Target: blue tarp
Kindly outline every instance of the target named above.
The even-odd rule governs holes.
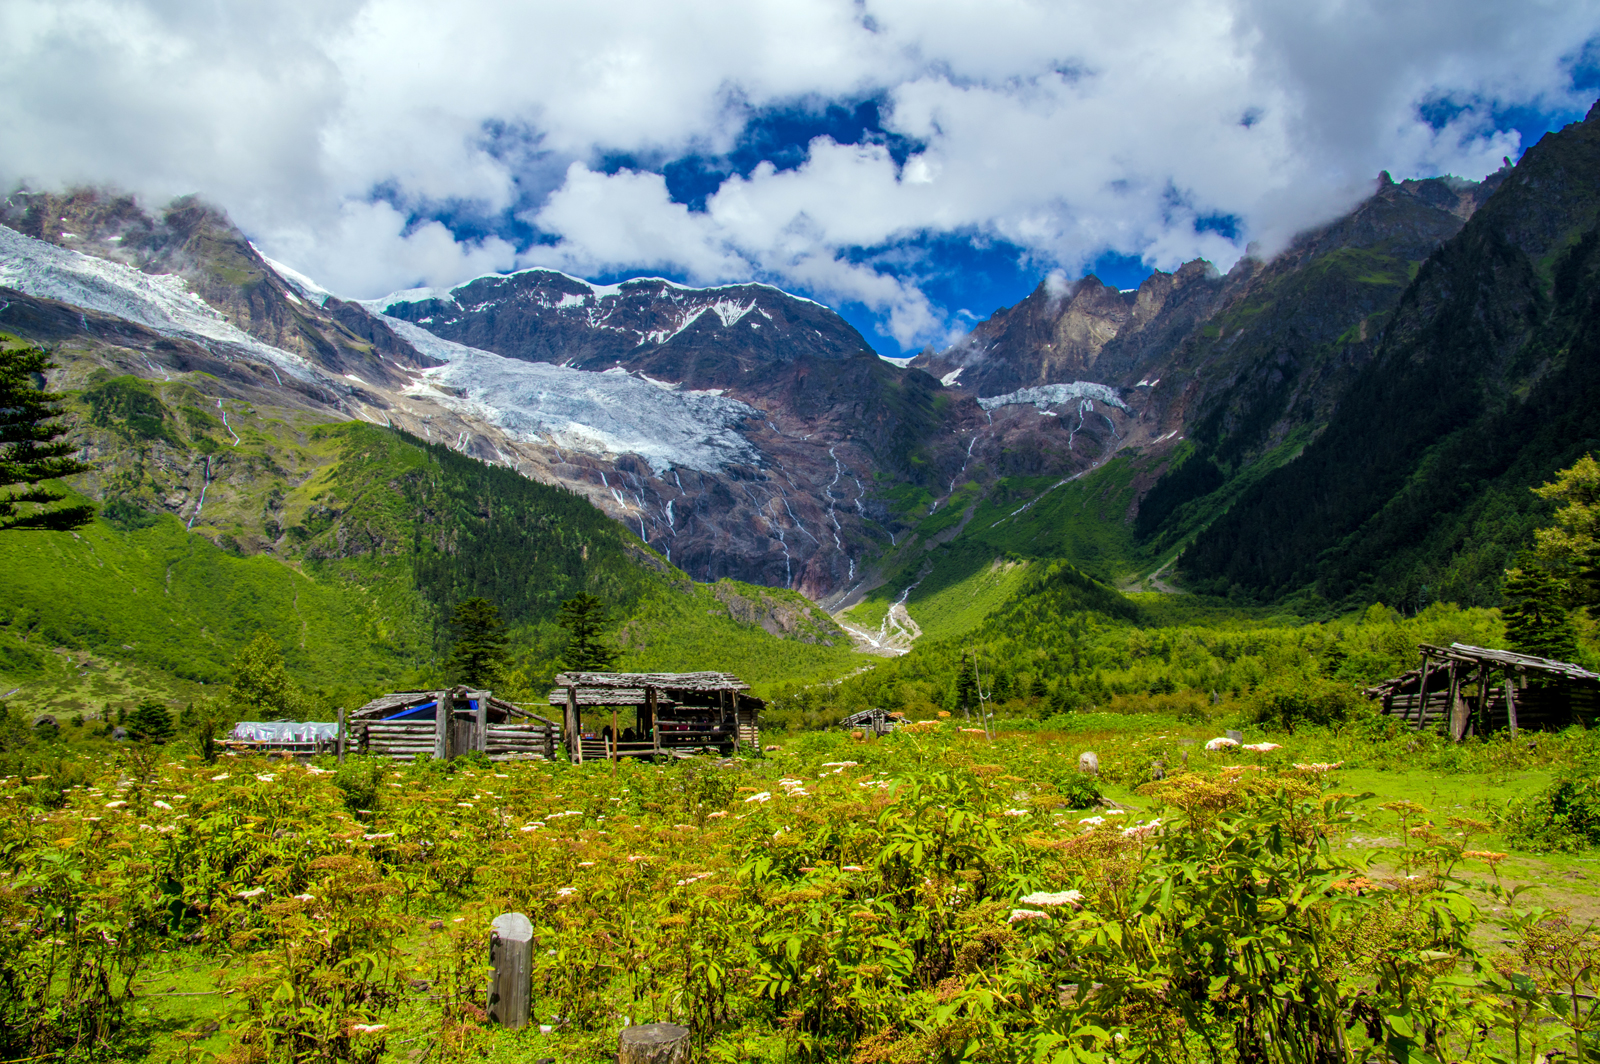
[[[390,721],[412,719],[436,719],[437,700],[403,710],[387,718],[381,718],[385,721]],[[474,713],[477,708],[477,700],[468,700],[467,705]]]

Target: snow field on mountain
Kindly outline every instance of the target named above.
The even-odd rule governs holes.
[[[180,276],[169,274],[146,275],[137,269],[30,238],[5,226],[0,226],[0,284],[39,298],[47,298],[112,315],[144,325],[166,335],[184,336],[205,346],[220,342],[267,361],[301,379],[314,377],[310,364],[301,357],[263,343],[239,329],[191,290]]]
[[[1075,400],[1087,399],[1099,401],[1126,411],[1127,407],[1117,395],[1116,390],[1106,385],[1089,382],[1076,381],[1064,384],[1054,384],[1026,388],[994,397],[980,398],[978,402],[981,408],[987,411],[1010,405],[1032,404],[1043,410],[1046,406],[1062,404]]]
[[[672,390],[618,370],[595,373],[538,362],[524,362],[445,340],[403,320],[384,317],[386,323],[421,352],[448,363],[423,372],[407,394],[472,414],[528,439],[546,438],[558,446],[594,453],[637,454],[660,476],[675,466],[713,472],[735,463],[759,463],[759,452],[736,430],[742,421],[762,415],[744,403],[707,392]],[[442,390],[439,385],[461,391],[460,399]]]

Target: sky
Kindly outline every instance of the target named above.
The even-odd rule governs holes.
[[[1550,130],[1583,117],[1600,92],[1600,0],[972,0],[610,0],[602,5],[504,0],[8,0],[0,6],[0,183],[46,190],[92,183],[133,192],[150,208],[193,192],[225,209],[265,253],[347,297],[363,298],[538,265],[602,282],[649,274],[697,285],[763,280],[836,307],[886,356],[942,346],[1050,277],[1094,273],[1121,288],[1200,256],[1227,270],[1248,249],[1270,257],[1298,232],[1341,214],[1371,192],[1376,175],[1484,177]]]

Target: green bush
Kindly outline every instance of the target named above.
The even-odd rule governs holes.
[[[349,759],[335,771],[332,782],[343,793],[345,807],[351,812],[370,812],[377,809],[380,793],[379,788],[383,780],[385,762],[381,759],[365,757],[357,757]]]
[[[1325,726],[1343,721],[1362,705],[1362,697],[1351,687],[1318,677],[1289,675],[1275,678],[1252,691],[1244,700],[1247,718],[1256,724],[1279,728],[1291,733],[1299,726],[1310,725]]]
[[[1600,844],[1600,775],[1592,764],[1559,778],[1541,793],[1512,804],[1505,816],[1505,836],[1514,845],[1528,849],[1548,851],[1572,851]]]

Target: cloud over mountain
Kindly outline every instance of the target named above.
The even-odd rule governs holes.
[[[941,336],[955,309],[928,296],[929,236],[1007,248],[1032,269],[1077,271],[1108,251],[1166,269],[1200,254],[1227,266],[1252,239],[1269,248],[1358,200],[1380,168],[1401,177],[1446,172],[1477,178],[1523,148],[1518,131],[1581,115],[1591,95],[1600,2],[1208,0],[1116,4],[875,0],[573,4],[380,0],[216,4],[195,0],[13,0],[0,9],[9,58],[0,70],[0,179],[37,183],[112,182],[155,199],[195,190],[226,207],[268,253],[356,297],[536,263],[591,275],[653,269],[699,284],[759,278],[867,309],[902,346]],[[876,124],[827,132],[806,117],[867,100]],[[685,193],[674,166],[692,158],[703,171],[699,194]]]

